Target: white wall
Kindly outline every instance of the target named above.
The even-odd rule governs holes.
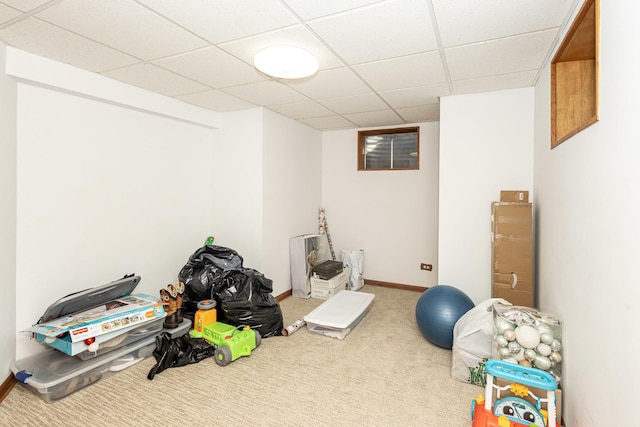
[[[440,125],[440,164],[439,241],[438,245],[439,267],[438,283],[454,286],[466,293],[476,304],[491,296],[491,202],[499,199],[499,190],[532,190],[533,176],[533,118],[534,92],[532,88],[526,88],[468,95],[442,97],[441,102]]]
[[[194,249],[202,245],[211,228],[210,212],[214,193],[210,187],[211,177],[210,160],[213,156],[212,129],[60,91],[20,83],[18,87],[17,166],[17,243],[16,328],[22,329],[36,322],[50,303],[67,294],[117,279],[128,273],[140,274],[142,280],[136,291],[157,295],[159,289],[176,280],[178,272]],[[16,357],[20,358],[43,349],[24,334],[18,334]]]
[[[6,57],[6,47],[0,43],[0,200],[0,256],[0,291],[3,295],[0,301],[0,354],[0,383],[10,374],[9,365],[13,362],[15,353],[16,305],[16,194],[16,83],[4,73]]]
[[[551,150],[550,145],[550,81],[548,68],[535,89],[535,203],[537,207],[538,277],[542,308],[560,315],[563,321],[564,360],[563,365],[564,417],[568,426],[637,426],[637,396],[634,391],[635,373],[640,365],[640,336],[638,330],[640,311],[640,290],[637,267],[640,256],[640,190],[640,120],[640,93],[637,74],[640,64],[637,53],[639,2],[601,2],[600,63],[600,121]]]
[[[214,131],[214,150],[208,166],[214,176],[210,190],[214,194],[211,214],[212,224],[210,234],[215,237],[215,244],[236,250],[244,259],[244,266],[261,271],[263,264],[262,244],[263,244],[262,228],[263,200],[263,123],[262,110],[259,108],[223,113],[224,126]]]
[[[418,286],[429,286],[436,284],[438,260],[437,248],[438,228],[438,122],[420,124],[420,169],[413,171],[357,171],[357,129],[323,132],[322,164],[323,176],[322,197],[332,242],[338,259],[341,249],[364,249],[364,279]],[[419,267],[422,262],[433,264],[434,272],[422,271]]]
[[[265,109],[256,108],[223,114],[223,126],[215,132],[216,140],[211,167],[214,172],[213,234],[216,244],[234,249],[244,258],[244,266],[258,270],[273,281],[273,295],[280,295],[291,288],[289,264],[289,237],[317,231],[317,216],[321,194],[321,132]]]
[[[264,137],[263,214],[262,220],[263,228],[263,273],[273,281],[275,296],[291,289],[291,282],[289,256],[289,238],[297,235],[316,232],[318,224],[318,210],[321,205],[322,175],[322,132],[282,116],[269,110],[264,110]]]

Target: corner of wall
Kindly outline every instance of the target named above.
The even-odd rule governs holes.
[[[17,83],[5,73],[6,61],[6,47],[0,43],[0,198],[4,201],[0,206],[0,274],[2,278],[0,289],[3,295],[0,313],[0,344],[4,350],[0,354],[0,383],[10,372],[9,366],[15,360],[16,350],[16,207],[17,196],[16,191],[16,115],[17,103],[16,99]]]

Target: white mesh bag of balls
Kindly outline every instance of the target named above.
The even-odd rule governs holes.
[[[533,367],[546,371],[554,377],[560,387],[561,380],[562,363],[562,345],[561,322],[556,316],[538,311],[532,308],[505,304],[496,301],[493,312],[494,316],[495,332],[492,350],[492,357],[498,359],[526,366]]]

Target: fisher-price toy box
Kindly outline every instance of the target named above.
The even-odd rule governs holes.
[[[69,355],[73,355],[85,351],[90,343],[86,341],[102,340],[101,336],[112,338],[116,335],[118,331],[131,328],[135,325],[140,325],[166,316],[161,300],[156,297],[144,294],[132,294],[115,299],[86,310],[73,313],[35,325],[22,331],[34,333],[38,341],[48,344]]]
[[[164,318],[158,318],[151,321],[134,324],[128,327],[104,334],[91,339],[72,343],[68,334],[61,337],[52,338],[40,334],[36,334],[36,341],[46,344],[68,355],[77,357],[83,360],[94,358],[100,355],[117,349],[128,344],[150,336],[155,336],[160,334],[163,329]]]

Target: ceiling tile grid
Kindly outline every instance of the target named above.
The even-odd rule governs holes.
[[[222,112],[257,107],[264,107],[320,130],[383,126],[439,120],[439,97],[532,86],[557,45],[564,26],[583,0],[305,0],[49,0],[0,0],[0,42],[8,45],[211,110]],[[319,59],[319,71],[313,76],[297,80],[274,79],[256,70],[253,65],[253,56],[266,47],[285,44],[304,48]]]

